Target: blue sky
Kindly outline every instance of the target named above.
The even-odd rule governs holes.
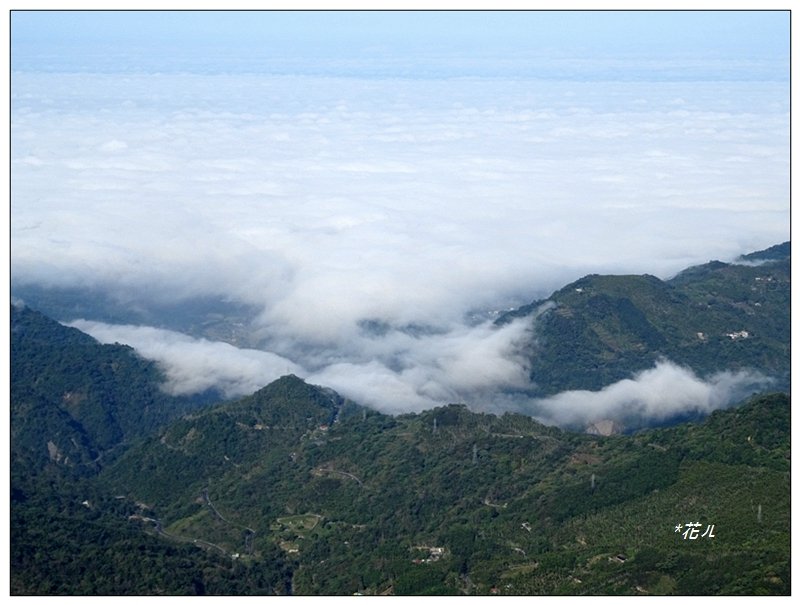
[[[718,74],[696,63],[702,60],[751,60],[747,71],[740,69],[737,77],[788,78],[789,12],[583,11],[473,11],[387,12],[335,11],[191,12],[15,11],[12,15],[12,61],[15,69],[130,71],[166,70],[191,71],[287,71],[282,52],[310,59],[357,58],[360,64],[328,65],[329,69],[353,73],[378,68],[380,72],[407,75],[421,60],[434,61],[440,73],[446,75],[448,67],[458,76],[469,71],[469,59],[480,57],[516,63],[515,70],[523,69],[522,62],[530,53],[584,59],[618,56],[639,60],[682,60],[680,67],[686,77],[732,77],[729,66],[717,65]],[[291,70],[319,70],[318,66],[291,61]],[[486,63],[473,63],[473,70],[487,70]],[[584,77],[593,77],[590,67],[579,69]],[[450,61],[442,62],[443,55],[450,55]],[[451,61],[455,54],[462,61]]]

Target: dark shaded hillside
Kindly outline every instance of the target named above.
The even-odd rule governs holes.
[[[291,571],[281,564],[279,548],[272,554],[277,564],[243,567],[232,560],[198,548],[192,544],[182,544],[143,532],[141,524],[130,519],[142,518],[143,511],[134,503],[119,499],[100,491],[87,479],[48,484],[40,479],[39,490],[22,493],[13,489],[11,508],[10,590],[12,595],[163,595],[241,594],[256,595],[287,594]]]
[[[725,370],[754,369],[775,379],[777,388],[788,389],[790,366],[790,264],[788,243],[744,258],[766,261],[757,265],[729,264],[716,261],[687,269],[671,280],[663,281],[651,276],[587,276],[563,288],[544,301],[537,301],[500,317],[498,323],[505,323],[515,318],[536,314],[536,339],[528,346],[527,357],[531,367],[530,376],[541,396],[572,389],[596,390],[652,366],[661,356],[690,367],[702,377]]]
[[[154,364],[139,357],[131,347],[120,345],[103,345],[76,329],[64,326],[29,308],[11,306],[11,430],[13,461],[21,466],[23,475],[44,468],[50,461],[81,472],[96,468],[95,459],[130,438],[144,435],[205,402],[198,399],[168,396],[159,389],[164,377]]]
[[[167,396],[158,388],[164,378],[153,363],[142,359],[129,346],[103,345],[76,329],[65,327],[33,310],[11,306],[11,509],[10,520],[11,592],[15,595],[87,594],[158,594],[187,595],[211,593],[282,594],[287,592],[285,572],[280,565],[249,570],[192,546],[173,543],[145,533],[128,519],[143,512],[136,504],[116,497],[95,484],[96,471],[119,455],[134,440],[150,433],[184,413],[210,403],[202,400]]]

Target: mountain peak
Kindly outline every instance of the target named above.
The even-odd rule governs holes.
[[[343,402],[342,398],[331,389],[309,384],[294,374],[288,374],[270,383],[253,394],[230,404],[224,404],[219,408],[237,412],[257,413],[268,424],[278,423],[282,424],[286,423],[304,425],[310,417],[316,424],[332,422]]]

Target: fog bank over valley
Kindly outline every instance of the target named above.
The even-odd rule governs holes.
[[[503,402],[502,394],[532,391],[523,349],[536,339],[536,323],[529,318],[494,326],[498,312],[549,296],[555,290],[588,273],[648,273],[663,278],[710,259],[727,260],[789,239],[789,100],[784,61],[769,54],[710,56],[647,47],[638,35],[637,52],[597,51],[605,42],[586,38],[586,47],[557,50],[528,45],[518,54],[487,42],[478,57],[457,39],[401,36],[411,21],[401,20],[395,37],[353,42],[317,40],[295,55],[287,36],[259,39],[261,54],[249,52],[257,28],[245,28],[239,45],[216,39],[227,51],[203,67],[193,52],[156,56],[124,36],[107,57],[71,43],[68,34],[51,42],[76,54],[49,54],[20,26],[11,86],[11,287],[88,288],[115,299],[120,320],[114,324],[94,315],[59,317],[104,342],[124,342],[163,367],[171,393],[184,394],[215,388],[229,397],[247,394],[283,374],[294,373],[384,412],[401,413],[459,401],[484,409]],[[608,417],[661,419],[685,412],[725,407],[749,385],[768,380],[745,371],[703,378],[667,361],[598,392],[574,392],[507,405],[565,427]],[[251,309],[237,329],[243,340],[224,343],[167,330],[165,321],[130,323],[165,305],[179,306],[200,298],[222,300]],[[486,30],[503,38],[496,14]],[[523,44],[524,37],[515,29],[507,44]]]
[[[489,323],[452,333],[413,337],[397,335],[373,348],[367,346],[360,356],[353,354],[347,362],[333,358],[318,371],[311,371],[279,355],[191,337],[171,331],[80,320],[69,323],[104,343],[125,342],[146,358],[155,360],[166,374],[165,391],[175,395],[197,394],[213,388],[230,399],[246,395],[290,372],[311,383],[332,387],[344,396],[385,413],[395,414],[419,411],[450,403],[465,403],[472,409],[496,413],[523,412],[546,424],[580,430],[598,421],[613,420],[619,427],[634,428],[663,423],[682,416],[702,415],[727,407],[773,384],[774,380],[754,370],[722,371],[702,380],[690,369],[664,359],[648,370],[609,385],[599,391],[574,390],[543,398],[535,396],[535,386],[528,380],[525,362],[518,349],[535,338],[530,319],[519,319],[498,329]]]

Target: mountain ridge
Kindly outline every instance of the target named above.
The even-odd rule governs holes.
[[[534,318],[535,338],[523,353],[531,369],[530,378],[536,385],[533,393],[538,396],[569,390],[596,390],[653,366],[660,357],[688,367],[702,377],[728,370],[753,369],[775,378],[782,388],[788,388],[790,348],[789,332],[790,271],[789,242],[747,256],[754,259],[769,255],[769,262],[752,266],[715,261],[688,268],[667,281],[650,275],[587,275],[559,289],[546,299],[538,300],[498,317],[495,323],[499,326],[522,317]]]

